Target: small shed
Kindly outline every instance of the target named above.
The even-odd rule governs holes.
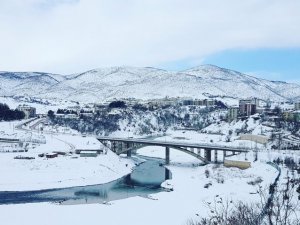
[[[224,160],[224,166],[227,167],[235,167],[241,169],[247,169],[251,167],[251,162],[245,161],[229,160]]]
[[[103,149],[76,149],[75,152],[77,154],[81,154],[81,152],[96,152],[98,154],[102,154],[103,153]]]
[[[55,158],[59,155],[56,153],[48,153],[47,155],[46,153],[46,158]]]
[[[97,151],[86,151],[82,150],[81,152],[80,150],[80,157],[97,157],[98,154]]]

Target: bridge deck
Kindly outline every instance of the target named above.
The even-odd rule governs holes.
[[[98,137],[100,136],[96,137],[99,141],[114,141],[118,142],[135,143],[147,145],[157,146],[174,147],[180,147],[197,148],[211,150],[220,150],[224,151],[241,152],[247,152],[251,149],[244,148],[240,148],[227,146],[213,145],[197,143],[196,143],[174,142],[144,139],[125,138],[105,137]]]

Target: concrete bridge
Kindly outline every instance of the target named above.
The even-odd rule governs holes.
[[[176,142],[156,140],[142,139],[125,138],[107,137],[100,137],[96,137],[99,141],[110,149],[117,154],[127,153],[127,156],[130,157],[133,151],[135,151],[140,148],[147,146],[158,146],[165,147],[165,156],[166,164],[169,164],[170,160],[170,149],[175,149],[183,152],[193,156],[205,163],[212,163],[212,152],[214,152],[214,162],[218,162],[218,152],[223,152],[223,162],[226,156],[230,156],[234,155],[238,153],[246,153],[251,149],[224,146],[204,144],[198,143],[192,143]]]

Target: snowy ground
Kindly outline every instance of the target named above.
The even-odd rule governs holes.
[[[108,205],[101,204],[75,205],[58,205],[49,203],[10,205],[0,205],[0,220],[11,225],[24,224],[50,224],[90,224],[121,225],[119,224],[138,225],[158,225],[162,224],[183,225],[190,219],[196,220],[203,216],[207,216],[209,210],[206,205],[219,199],[248,202],[257,202],[260,196],[256,193],[259,187],[248,183],[261,178],[260,186],[267,188],[274,180],[279,172],[265,162],[287,155],[291,155],[296,159],[300,159],[300,154],[296,152],[259,152],[258,161],[253,162],[254,156],[253,152],[248,153],[246,157],[252,164],[251,168],[242,171],[236,168],[226,168],[221,165],[213,165],[199,166],[199,160],[179,151],[171,149],[171,163],[168,167],[172,173],[172,179],[165,181],[162,185],[169,188],[173,188],[173,192],[163,192],[151,195],[151,199],[136,197],[115,201]],[[132,162],[129,167],[124,166],[131,161],[120,158],[109,151],[107,155],[102,155],[95,159],[73,159],[69,156],[46,160],[42,159],[37,159],[33,161],[19,161],[10,159],[14,155],[6,154],[0,155],[0,164],[1,170],[7,173],[0,175],[1,185],[6,181],[5,187],[29,189],[36,185],[41,188],[62,183],[70,185],[79,184],[83,185],[97,180],[100,183],[115,179],[129,172]],[[29,153],[35,155],[41,152],[46,152],[56,149],[70,151],[73,147],[85,145],[92,147],[96,144],[95,139],[61,134],[57,135],[49,134],[44,134],[49,145],[41,145]],[[195,142],[214,142],[220,144],[226,144],[220,135],[200,133],[192,131],[176,131],[160,139]],[[164,158],[165,154],[164,148],[158,147],[146,147],[138,150],[138,154],[155,157]],[[246,146],[253,144],[248,141],[235,141],[228,144],[237,145],[241,142]],[[245,160],[245,154],[233,157],[239,160]],[[207,184],[212,184],[207,188],[203,187]],[[37,179],[43,184],[36,184]],[[12,216],[10,212],[14,212],[16,216]],[[210,171],[207,177],[205,171]],[[94,174],[99,174],[96,179]]]
[[[6,97],[0,96],[0,103],[4,103],[8,105],[11,109],[13,109],[17,108],[20,104],[25,104],[36,108],[37,115],[38,114],[47,114],[49,110],[57,111],[58,108],[64,108],[72,106],[77,106],[77,103],[69,101],[62,100],[56,99],[58,100],[50,99],[52,100],[46,99],[40,99],[40,100],[45,102],[45,101],[49,104],[44,104],[37,102],[32,102],[29,97],[23,97],[18,99],[10,97]]]
[[[258,162],[253,164],[252,168],[244,171],[234,168],[225,168],[221,165],[217,167],[215,165],[199,166],[193,167],[192,164],[200,163],[193,158],[180,152],[171,150],[171,164],[169,168],[172,172],[172,179],[165,182],[162,186],[173,187],[174,191],[155,194],[151,196],[154,200],[136,197],[114,202],[110,205],[97,204],[83,205],[72,205],[64,206],[44,203],[42,204],[34,204],[12,205],[0,206],[1,218],[9,224],[40,224],[41,220],[45,224],[65,224],[66,220],[70,224],[98,224],[102,222],[107,225],[130,224],[130,225],[139,224],[147,225],[160,224],[184,224],[190,219],[196,219],[207,214],[208,210],[205,206],[207,202],[213,202],[218,197],[230,200],[255,201],[260,197],[255,194],[257,187],[248,184],[247,182],[255,180],[259,175],[263,181],[261,185],[266,186],[273,181],[277,174],[276,170],[264,163]],[[140,154],[157,157],[165,155],[163,149],[158,148],[144,148],[138,151]],[[8,215],[13,210],[19,217],[12,217]],[[206,178],[205,174],[205,170],[210,170],[210,177]],[[208,183],[213,184],[207,189],[203,186]],[[224,178],[224,183],[219,183],[220,177]]]
[[[53,159],[39,158],[36,154],[18,153],[9,153],[1,155],[0,160],[0,165],[1,171],[5,171],[0,174],[0,191],[13,191],[34,190],[47,189],[97,184],[104,183],[117,179],[122,176],[131,172],[133,164],[128,160],[120,158],[113,153],[109,151],[106,155],[101,155],[96,158],[81,158],[77,156],[68,155],[66,156],[59,156]],[[34,156],[35,160],[26,160],[14,159],[16,155]],[[130,165],[127,167],[124,165],[126,164]]]
[[[0,153],[0,170],[5,172],[0,173],[0,191],[12,191],[35,190],[88,185],[104,183],[111,181],[130,173],[135,164],[130,160],[120,157],[109,151],[105,154],[101,154],[95,158],[85,158],[75,154],[75,149],[85,149],[90,150],[104,148],[95,138],[89,137],[74,136],[67,134],[50,134],[46,133],[42,134],[46,141],[46,144],[40,144],[33,148],[29,148],[28,152],[20,153]],[[57,158],[49,159],[37,156],[42,153],[51,153],[54,151],[66,152],[66,155],[59,155]],[[0,130],[10,133],[16,124],[1,123]],[[13,137],[18,138],[26,133],[30,132],[26,130],[15,130]],[[36,159],[28,160],[14,159],[15,156],[24,156],[33,157]],[[41,135],[35,132],[31,132],[36,136]]]

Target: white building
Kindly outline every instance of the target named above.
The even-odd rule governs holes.
[[[36,116],[36,108],[26,105],[19,105],[17,108],[17,110],[24,112],[25,116],[25,119],[31,118]]]
[[[79,118],[77,114],[55,114],[55,116],[59,118],[70,119],[75,119]]]

